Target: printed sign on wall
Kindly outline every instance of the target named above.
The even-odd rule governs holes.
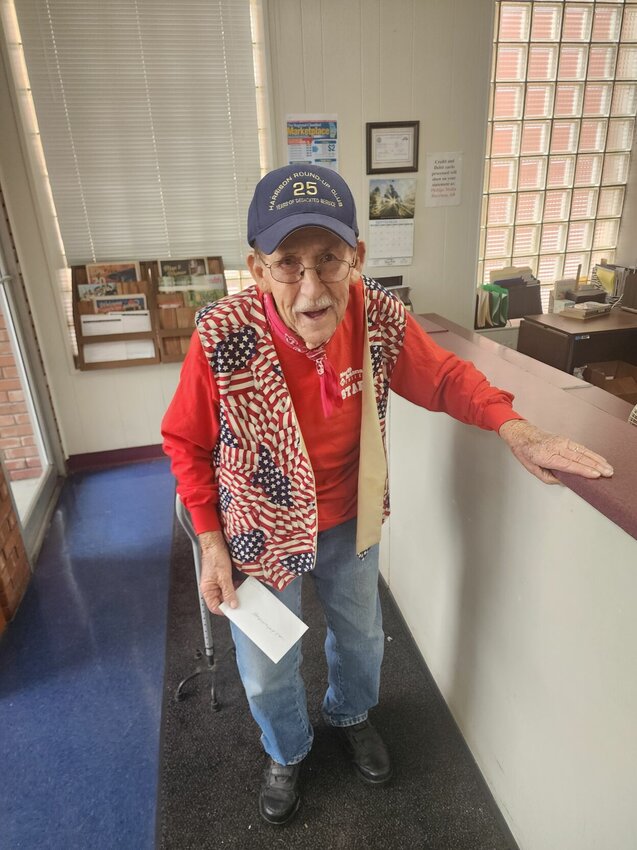
[[[426,158],[426,188],[425,207],[459,205],[461,200],[462,153],[458,152],[440,153],[428,154]]]
[[[337,115],[287,115],[287,136],[288,164],[303,164],[324,166],[338,171]]]

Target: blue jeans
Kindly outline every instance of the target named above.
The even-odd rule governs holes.
[[[377,704],[384,644],[378,585],[378,546],[372,547],[361,561],[355,552],[356,518],[318,534],[316,567],[310,574],[323,608],[327,624],[325,651],[328,667],[328,685],[322,708],[324,719],[333,726],[349,726],[366,719],[369,709]],[[313,732],[308,716],[305,688],[300,671],[302,657],[300,640],[276,665],[236,627],[231,624],[239,671],[253,717],[261,729],[261,742],[267,754],[279,764],[296,764],[306,756],[312,746]],[[270,590],[292,611],[301,618],[301,593],[302,577],[298,577],[282,591]]]

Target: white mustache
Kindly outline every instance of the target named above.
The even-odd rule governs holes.
[[[321,298],[316,301],[304,301],[294,306],[293,312],[296,313],[316,312],[328,308],[332,306],[332,301],[328,295],[324,294]]]

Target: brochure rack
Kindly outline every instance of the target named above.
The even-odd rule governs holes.
[[[165,362],[178,362],[183,360],[188,350],[197,311],[211,300],[227,293],[223,262],[220,256],[205,257],[207,277],[202,277],[199,285],[197,276],[168,278],[165,269],[170,263],[177,267],[190,261],[142,261],[134,264],[139,271],[138,280],[104,281],[109,294],[92,292],[85,265],[72,266],[72,308],[78,351],[75,364],[81,371],[149,365]]]
[[[78,287],[88,283],[85,265],[72,266],[72,302],[74,323],[78,349],[76,365],[82,371],[158,364],[160,359],[156,336],[156,318],[155,289],[151,282],[151,277],[153,262],[140,262],[140,280],[115,284],[122,301],[129,295],[132,303],[135,295],[143,295],[150,315],[150,329],[143,331],[91,334],[85,333],[86,324],[82,322],[82,317],[104,315],[95,312],[94,306],[90,300],[80,298]],[[145,342],[147,348],[153,352],[152,356],[144,357],[134,357],[124,352],[127,343],[133,343],[128,347],[131,354],[135,343]],[[110,347],[118,355],[108,360],[107,347],[108,343],[120,344]],[[94,359],[91,355],[95,352],[100,359]],[[130,313],[126,309],[121,313]]]
[[[156,289],[157,335],[162,362],[175,362],[182,361],[187,353],[194,327],[195,313],[208,302],[205,297],[200,299],[198,291],[186,286],[173,288],[171,292],[162,291],[157,282]],[[223,279],[223,293],[227,294],[223,262],[220,256],[206,257],[208,275],[220,275]],[[156,262],[153,274],[158,282],[159,266]]]

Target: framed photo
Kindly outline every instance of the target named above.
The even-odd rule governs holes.
[[[418,159],[419,121],[404,121],[401,122],[366,123],[367,139],[366,147],[367,163],[367,174],[410,172],[418,171]]]
[[[135,261],[130,262],[103,263],[89,264],[86,265],[87,280],[89,285],[100,286],[121,282],[133,282],[141,280],[139,263]]]

